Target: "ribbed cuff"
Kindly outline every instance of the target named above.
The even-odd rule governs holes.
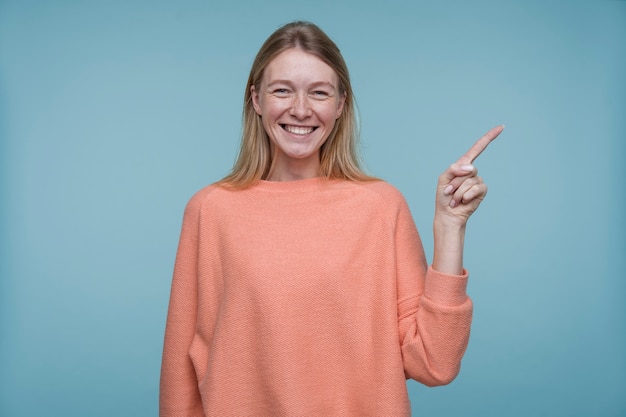
[[[462,304],[466,301],[468,297],[466,292],[468,279],[468,272],[464,269],[462,275],[451,275],[442,273],[435,270],[430,265],[426,276],[424,296],[436,304],[448,306],[457,306]]]

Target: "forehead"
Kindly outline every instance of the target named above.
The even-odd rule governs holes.
[[[327,64],[321,59],[315,55],[298,48],[290,48],[280,53],[270,61],[264,72],[263,78],[265,82],[269,83],[277,80],[281,80],[293,82],[305,82],[312,83],[323,82],[330,83],[336,86],[338,83],[338,76],[332,67]]]

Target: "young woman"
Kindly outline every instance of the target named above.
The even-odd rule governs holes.
[[[433,264],[428,266],[420,239],[404,197],[392,185],[362,173],[357,156],[357,131],[353,98],[347,66],[334,42],[316,26],[307,22],[293,22],[280,28],[266,40],[254,61],[245,91],[243,135],[240,154],[230,175],[200,191],[189,201],[185,212],[174,272],[166,330],[161,379],[160,410],[161,416],[409,416],[410,408],[405,378],[413,378],[427,385],[448,384],[458,373],[470,332],[472,305],[466,293],[467,273],[463,268],[463,244],[466,221],[488,191],[471,163],[503,129],[495,127],[440,176],[437,188]]]

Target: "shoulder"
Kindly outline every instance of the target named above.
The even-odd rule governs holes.
[[[352,191],[351,199],[363,210],[368,206],[368,212],[376,212],[385,217],[395,219],[399,214],[408,210],[408,205],[404,196],[394,185],[382,180],[361,182],[353,182],[351,186]]]
[[[378,180],[376,181],[358,183],[358,187],[363,190],[363,192],[371,194],[373,198],[377,198],[386,204],[398,204],[405,205],[405,199],[402,193],[393,185],[383,180]]]
[[[209,201],[214,199],[216,195],[219,195],[221,187],[215,184],[211,184],[195,192],[192,196],[188,201],[186,205],[185,212],[186,214],[197,213],[201,211],[203,206]]]

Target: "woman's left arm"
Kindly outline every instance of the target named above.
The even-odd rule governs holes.
[[[463,267],[463,247],[466,222],[485,196],[487,189],[471,163],[502,130],[502,126],[493,129],[484,136],[462,157],[440,176],[437,191],[437,204],[434,224],[435,250],[432,267],[426,268],[422,246],[407,209],[401,210],[398,219],[398,232],[396,245],[400,262],[398,269],[399,324],[403,361],[406,375],[429,386],[446,384],[453,380],[459,372],[462,358],[468,344],[472,314],[472,303],[466,292],[468,273]]]
[[[433,269],[446,274],[459,275],[463,273],[463,252],[466,223],[473,212],[477,209],[487,192],[487,187],[478,175],[476,169],[472,163],[503,130],[505,126],[501,125],[492,129],[483,136],[456,162],[440,175],[437,187],[436,206],[433,226],[434,242]]]

